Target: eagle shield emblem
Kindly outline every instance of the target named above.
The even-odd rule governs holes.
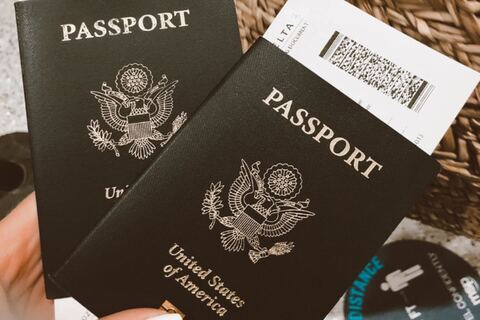
[[[212,231],[217,221],[229,229],[220,233],[221,243],[226,251],[233,252],[244,251],[247,243],[251,248],[248,254],[251,261],[255,263],[264,258],[271,256],[280,256],[290,253],[294,247],[294,242],[277,242],[271,248],[263,247],[260,243],[260,237],[275,238],[283,236],[293,230],[299,222],[316,215],[308,209],[311,200],[307,199],[300,201],[294,200],[301,192],[303,182],[302,177],[298,169],[291,165],[283,163],[278,163],[267,169],[262,178],[260,170],[260,162],[255,162],[251,167],[242,159],[239,175],[230,187],[228,194],[228,206],[232,214],[231,216],[221,216],[220,211],[224,206],[221,196],[224,186],[221,181],[211,184],[205,195],[202,205],[202,215],[208,215],[211,222],[209,227]]]
[[[89,136],[99,151],[112,150],[118,158],[120,155],[118,148],[129,145],[129,154],[138,159],[144,160],[153,154],[157,148],[154,142],[159,141],[162,148],[181,127],[187,119],[187,115],[184,111],[172,122],[172,130],[164,135],[157,129],[167,121],[173,111],[173,96],[178,80],[169,81],[166,75],[162,75],[161,80],[154,84],[154,78],[150,70],[142,64],[134,63],[125,66],[118,71],[115,81],[116,91],[104,81],[100,91],[90,91],[99,104],[102,117],[105,123],[122,134],[117,142],[112,137],[112,133],[100,128],[99,120],[91,120],[88,126]]]

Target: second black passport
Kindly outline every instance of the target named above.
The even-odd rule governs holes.
[[[188,120],[197,108],[241,55],[241,49],[234,5],[232,0],[126,0],[48,1],[21,1],[16,7],[29,127],[31,133],[44,267],[47,277],[61,266],[73,250],[145,169],[175,134]],[[47,291],[50,298],[63,296],[62,292],[47,280]]]

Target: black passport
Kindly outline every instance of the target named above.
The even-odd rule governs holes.
[[[84,242],[56,275],[56,280],[78,300],[99,316],[123,309],[138,307],[157,307],[167,299],[191,319],[322,319],[345,291],[354,278],[405,215],[438,170],[437,162],[333,87],[265,40],[260,39],[231,71],[188,124]]]
[[[29,127],[31,134],[44,266],[47,275],[57,270],[80,242],[163,149],[165,145],[192,115],[208,94],[242,55],[234,4],[233,0],[110,0],[58,1],[42,0],[16,3],[16,9]],[[47,280],[48,297],[64,296]]]

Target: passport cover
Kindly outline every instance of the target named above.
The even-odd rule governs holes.
[[[327,314],[356,276],[408,211],[438,170],[438,164],[429,156],[326,82],[265,40],[260,39],[231,71],[182,131],[83,243],[56,275],[56,280],[78,300],[98,316],[133,307],[159,307],[166,298],[190,319],[320,319]]]
[[[120,197],[147,167],[222,78],[241,56],[241,46],[233,0],[124,0],[48,1],[17,2],[16,7],[29,129],[31,133],[44,267],[46,275],[56,271],[65,261],[79,243],[110,209],[115,201]],[[59,298],[64,294],[47,281],[48,297]]]

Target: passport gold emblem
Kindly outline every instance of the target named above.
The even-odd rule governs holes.
[[[90,91],[100,105],[100,109],[103,120],[113,129],[124,134],[117,141],[112,138],[112,133],[100,128],[99,120],[91,120],[88,126],[89,136],[99,151],[111,150],[120,158],[120,153],[117,147],[129,146],[129,153],[136,158],[142,160],[146,159],[154,153],[157,148],[153,141],[161,141],[160,146],[163,147],[181,127],[187,119],[187,114],[183,112],[175,118],[172,124],[172,130],[165,135],[157,130],[169,119],[173,109],[173,96],[178,80],[169,81],[166,75],[162,75],[161,80],[155,84],[152,73],[145,65],[134,63],[125,66],[118,71],[115,82],[116,90],[113,89],[104,81],[100,91]]]
[[[224,186],[221,181],[211,184],[205,195],[202,205],[202,215],[208,215],[211,222],[209,227],[211,231],[217,221],[229,229],[220,233],[221,243],[226,251],[235,252],[245,251],[245,241],[250,245],[249,256],[250,260],[255,263],[264,258],[271,256],[280,256],[290,253],[294,247],[294,242],[277,242],[270,248],[260,246],[260,237],[275,238],[285,235],[294,229],[299,221],[316,215],[312,212],[307,210],[311,200],[298,201],[294,199],[300,194],[303,182],[302,177],[298,169],[291,165],[283,163],[276,164],[269,168],[261,178],[260,173],[260,162],[255,162],[251,167],[242,159],[239,175],[230,187],[228,195],[228,205],[233,216],[221,216],[220,211],[224,206],[221,197]]]

